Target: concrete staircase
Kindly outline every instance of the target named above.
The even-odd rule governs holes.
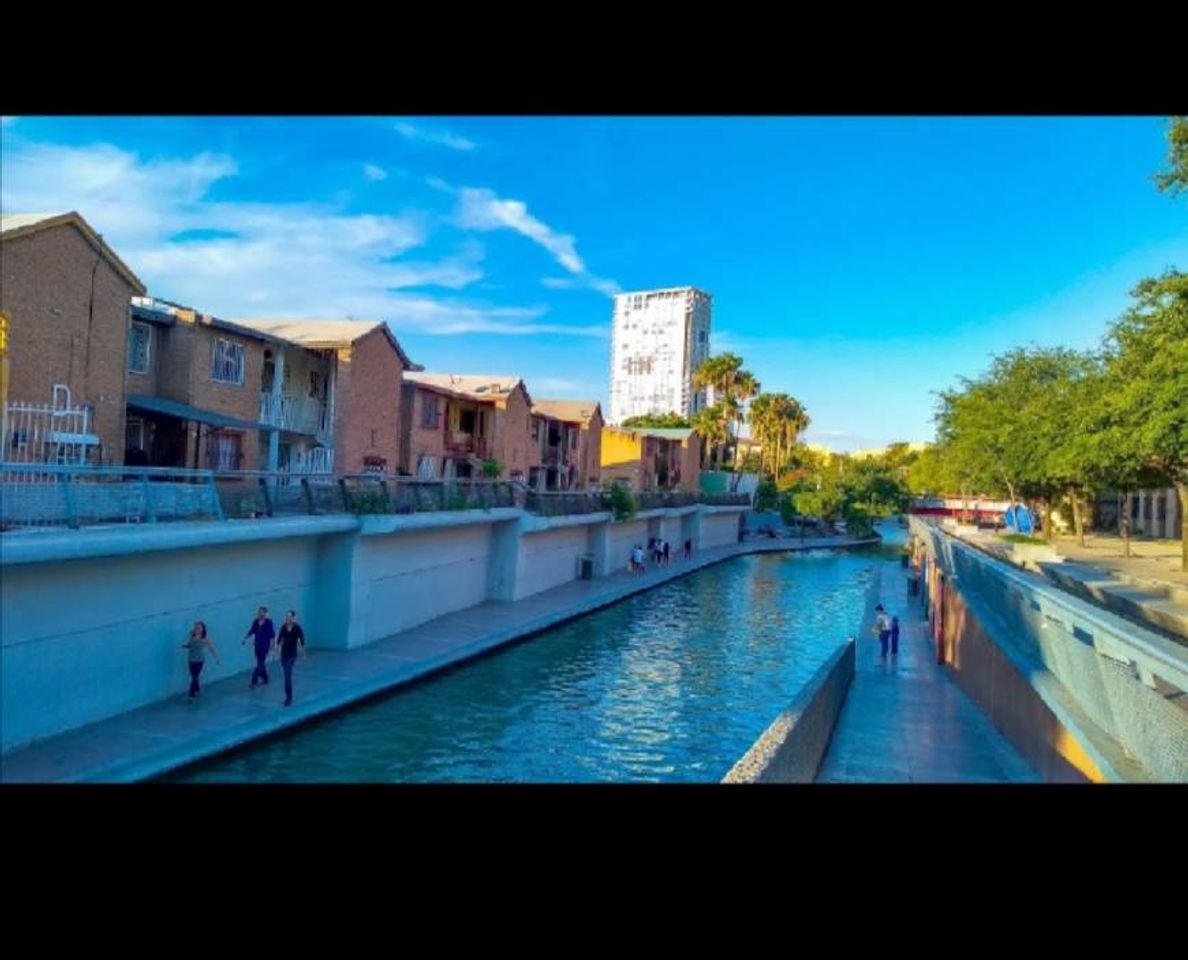
[[[1154,627],[1184,642],[1188,642],[1188,591],[1168,584],[1109,572],[1090,565],[1073,562],[1039,562],[1037,566],[1043,575],[1059,586],[1083,598],[1102,605],[1114,612],[1143,624]]]

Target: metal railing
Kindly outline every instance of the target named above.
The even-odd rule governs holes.
[[[292,394],[282,394],[276,395],[262,391],[259,395],[259,421],[295,432],[310,434],[315,434],[328,429],[327,405],[324,401]]]
[[[48,464],[0,463],[0,530],[195,520],[220,520],[350,513],[359,514],[399,514],[518,507],[543,516],[587,514],[612,510],[606,493],[528,491],[521,482],[480,478],[430,480],[382,474],[300,474],[284,471],[223,471],[131,466],[92,467]],[[746,496],[676,492],[651,492],[636,495],[639,510],[719,503],[746,505]]]

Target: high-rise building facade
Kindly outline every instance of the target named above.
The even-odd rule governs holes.
[[[709,354],[711,299],[709,294],[691,287],[622,293],[615,297],[611,354],[610,422],[617,424],[632,416],[674,412],[688,417],[705,407],[705,392],[693,390],[693,373]]]

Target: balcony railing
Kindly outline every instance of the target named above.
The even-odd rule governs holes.
[[[466,456],[485,460],[488,456],[489,445],[486,437],[477,437],[472,434],[459,431],[452,431],[447,433],[444,446],[446,453],[452,456]]]
[[[349,475],[313,472],[310,457],[311,472],[283,471],[220,471],[127,466],[97,467],[0,463],[0,529],[10,531],[39,527],[78,527],[90,525],[352,513],[357,514],[397,514],[518,507],[545,516],[605,512],[611,508],[604,493],[545,493],[527,490],[519,482],[483,479],[422,480],[381,474]],[[707,503],[747,504],[746,496],[723,494],[653,493],[636,495],[639,510]]]
[[[333,473],[333,467],[334,453],[332,448],[324,447],[320,447],[298,452],[291,453],[288,465],[281,468],[280,472],[295,476],[308,475],[327,475]]]
[[[294,432],[320,436],[328,433],[330,428],[327,403],[312,398],[288,394],[275,395],[267,392],[260,392],[259,417],[260,422]]]

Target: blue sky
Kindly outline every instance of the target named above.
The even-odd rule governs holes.
[[[78,209],[157,294],[221,316],[377,317],[389,321],[411,357],[429,370],[523,375],[535,397],[607,397],[612,292],[693,284],[713,294],[713,348],[739,352],[766,388],[796,395],[814,418],[807,439],[842,449],[932,438],[933,392],[984,369],[991,354],[1025,342],[1091,347],[1127,302],[1127,291],[1139,277],[1188,265],[1188,204],[1157,193],[1150,180],[1167,155],[1164,118],[576,118],[517,117],[50,118],[25,116],[3,120],[0,198],[5,213]]]

